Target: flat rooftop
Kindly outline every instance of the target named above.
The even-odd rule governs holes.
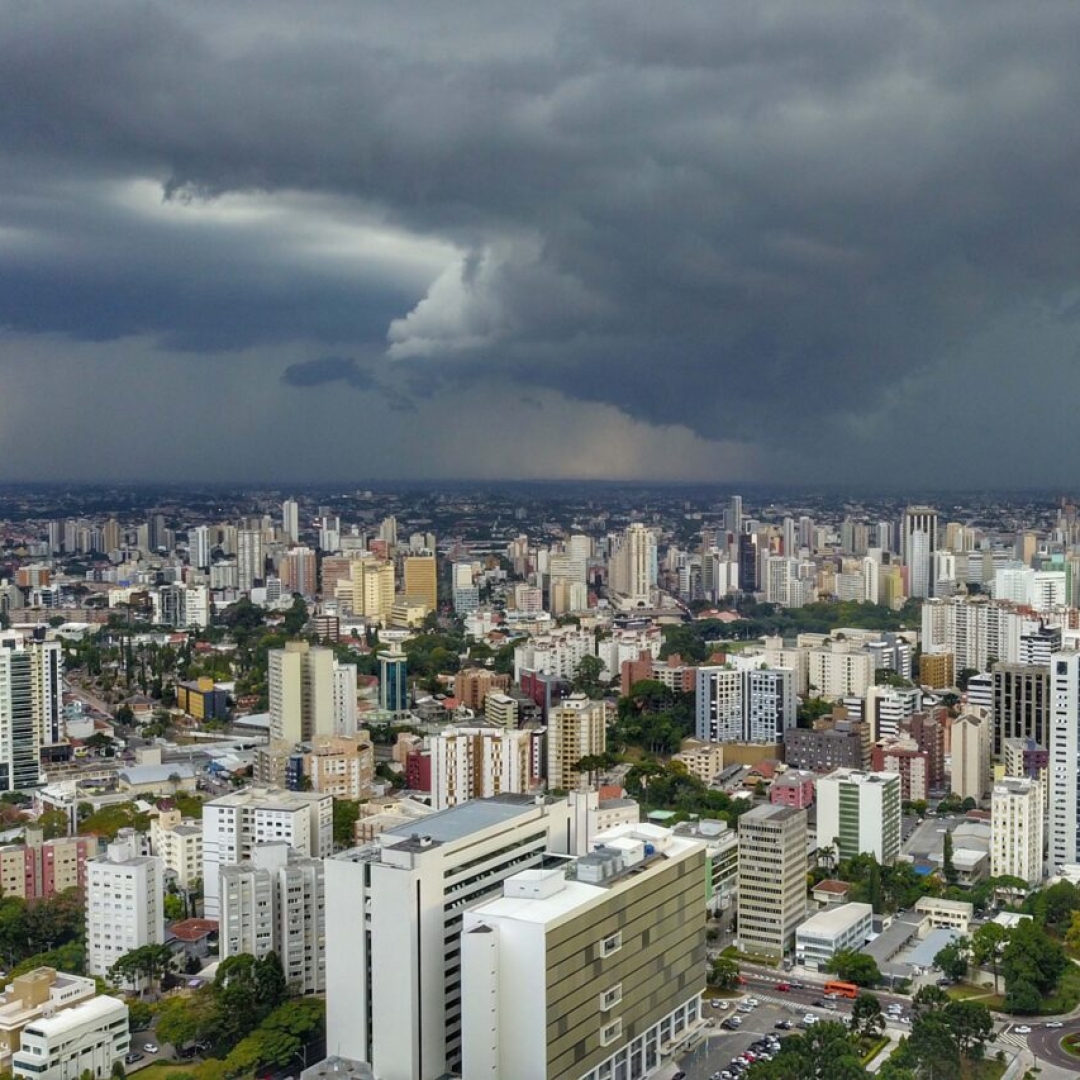
[[[863,903],[848,903],[827,908],[813,915],[797,927],[797,933],[832,935],[843,931],[863,919],[872,918],[873,910],[871,905]]]
[[[455,841],[492,826],[508,822],[525,815],[536,808],[537,803],[531,795],[502,795],[490,798],[472,800],[463,804],[430,814],[418,820],[391,827],[379,834],[384,846],[401,841],[408,841],[416,834],[440,843]]]

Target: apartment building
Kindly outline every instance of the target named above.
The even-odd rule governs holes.
[[[549,790],[569,790],[577,784],[579,776],[577,764],[583,757],[601,755],[606,750],[606,716],[604,702],[591,700],[582,694],[574,694],[549,709],[547,736],[547,781]]]
[[[789,669],[767,669],[734,663],[722,666],[711,665],[698,667],[696,675],[696,738],[706,742],[737,742],[770,743],[778,741],[796,724],[795,673]]]
[[[0,996],[0,1069],[11,1071],[13,1054],[19,1051],[22,1031],[37,1019],[51,1015],[95,996],[96,986],[93,979],[59,972],[49,967],[40,967],[13,978]]]
[[[503,895],[465,912],[461,942],[463,997],[463,1075],[480,1080],[512,1076],[525,1080],[568,1077],[592,1080],[617,1076],[638,1080],[652,1074],[700,1017],[705,960],[700,886],[704,860],[703,845],[656,826],[638,824],[597,837],[592,851],[567,868],[523,870],[503,882]]]
[[[203,874],[203,830],[200,822],[195,819],[184,819],[177,808],[162,809],[151,821],[150,830],[151,853],[161,859],[166,873],[174,878],[179,888],[186,890],[192,888],[194,883]]]
[[[531,790],[539,779],[533,767],[535,742],[542,737],[533,731],[508,729],[491,726],[472,725],[447,728],[429,739],[432,805],[438,811],[474,798],[484,798],[506,793],[523,794]]]
[[[300,855],[316,858],[327,857],[332,851],[333,800],[330,795],[251,787],[205,803],[202,817],[204,911],[206,918],[219,919],[219,874],[221,867],[249,861],[256,845],[278,841],[285,842]]]
[[[835,845],[838,858],[849,859],[861,854],[872,854],[879,863],[892,864],[899,855],[901,840],[901,776],[893,772],[865,772],[843,769],[819,778],[816,788],[817,808],[817,835],[819,847]]]
[[[222,868],[220,872],[221,897],[220,954],[222,959],[246,953],[261,958],[273,950],[281,961],[286,980],[294,992],[304,994],[322,993],[325,989],[326,950],[325,945],[325,913],[322,860],[298,856],[285,843],[268,843],[255,847],[250,861]]]
[[[25,844],[0,847],[0,890],[3,896],[13,896],[28,900],[47,898],[72,888],[85,890],[87,861],[98,854],[98,840],[94,837],[67,837],[44,841],[42,830],[29,826],[25,831]]]
[[[1045,800],[1042,784],[1035,779],[1006,777],[993,785],[991,796],[991,876],[997,877],[1006,875],[1019,878],[1032,886],[1038,885],[1043,877],[1044,816]]]
[[[115,841],[109,844],[105,854],[88,862],[86,906],[86,968],[89,975],[106,977],[117,960],[136,948],[164,942],[164,868],[161,858],[139,854],[139,840],[133,830],[122,830]]]

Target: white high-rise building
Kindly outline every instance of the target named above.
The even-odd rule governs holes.
[[[1010,876],[1019,878],[1031,886],[1041,883],[1043,873],[1044,810],[1045,798],[1041,783],[1036,779],[1004,777],[993,786],[991,798],[991,866],[991,877]]]
[[[107,853],[87,862],[86,919],[87,974],[106,978],[111,967],[122,957],[136,948],[164,942],[164,866],[162,860],[153,856],[140,855],[137,834],[127,829],[108,845]]]
[[[193,528],[189,535],[189,561],[192,566],[204,570],[209,568],[211,563],[211,547],[210,528],[204,524]]]
[[[333,798],[329,795],[253,787],[222,796],[205,804],[202,821],[203,835],[203,879],[205,916],[215,919],[219,917],[219,880],[221,867],[249,861],[256,844],[284,841],[300,855],[315,858],[324,858],[332,852]]]
[[[727,666],[699,666],[696,676],[696,738],[706,742],[754,742],[767,743],[781,741],[784,731],[796,725],[796,703],[795,672],[785,668],[763,668],[759,657],[735,658]]]
[[[243,591],[250,592],[256,581],[263,581],[265,577],[265,561],[262,531],[257,529],[238,529],[236,534],[237,546],[237,566],[238,588]]]
[[[839,769],[817,779],[815,790],[817,810],[817,834],[819,847],[834,845],[839,859],[850,859],[862,854],[872,854],[879,863],[892,864],[900,854],[901,834],[901,778],[898,773],[886,772],[870,773],[848,769]]]
[[[492,799],[475,800],[379,834],[376,843],[329,858],[325,866],[327,953],[327,1043],[339,1056],[370,1063],[381,1080],[431,1080],[462,1068],[463,999],[461,935],[466,909],[501,894],[503,881],[520,871],[544,867],[548,852],[576,853],[573,819],[568,800],[545,801],[522,796],[502,796]]]
[[[475,798],[490,797],[506,793],[523,794],[529,791],[536,781],[532,766],[534,733],[530,731],[488,726],[463,726],[447,728],[429,739],[431,762],[431,792],[433,809],[441,810]]]
[[[322,859],[300,857],[286,843],[260,844],[253,849],[251,861],[221,868],[220,954],[222,959],[246,953],[263,959],[271,950],[279,956],[288,985],[296,992],[304,994],[324,992],[326,957],[324,894],[324,865]]]
[[[0,791],[10,791],[38,785],[41,781],[40,750],[42,745],[61,742],[63,656],[61,643],[36,632],[31,638],[14,631],[0,631]]]
[[[911,597],[930,597],[934,595],[934,567],[933,554],[938,548],[938,516],[936,510],[925,506],[911,506],[904,511],[901,530],[902,555],[909,574],[908,592]]]
[[[283,532],[287,541],[294,545],[298,543],[299,537],[299,507],[297,502],[291,498],[284,501],[282,505],[282,515]]]
[[[1048,844],[1048,870],[1051,875],[1060,873],[1063,866],[1080,862],[1080,652],[1065,651],[1052,654],[1050,670],[1051,704],[1049,762],[1050,778]]]

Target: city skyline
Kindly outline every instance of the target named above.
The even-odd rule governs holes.
[[[1080,96],[1080,9],[1059,2],[1040,6],[1038,17],[1003,1],[970,8],[921,0],[881,11],[851,2],[811,10],[798,3],[664,6],[490,3],[339,6],[117,3],[1,4],[0,89],[9,105],[0,121],[0,480],[264,480],[614,479],[962,487],[1067,485],[1070,466],[1038,444],[1069,425],[1080,382],[1077,317],[1079,193],[1067,179],[1080,165],[1080,138],[1071,119]]]

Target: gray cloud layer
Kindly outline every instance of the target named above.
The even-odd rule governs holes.
[[[1073,3],[802,3],[472,3],[382,4],[58,3],[0,3],[0,321],[20,332],[102,341],[147,334],[166,348],[211,353],[304,342],[313,351],[267,377],[285,388],[345,382],[382,405],[473,388],[484,380],[615,406],[633,418],[756,446],[764,469],[803,459],[833,430],[859,451],[837,463],[837,475],[904,473],[915,412],[949,407],[932,394],[982,341],[981,404],[990,411],[1019,404],[993,392],[1019,358],[984,341],[997,320],[1030,320],[1028,347],[1042,362],[1058,356],[1080,273],[1080,124],[1080,9]],[[1031,386],[1031,419],[1056,406],[1060,387]],[[965,453],[985,456],[994,446],[986,430]],[[1056,365],[1071,380],[1074,355]]]

